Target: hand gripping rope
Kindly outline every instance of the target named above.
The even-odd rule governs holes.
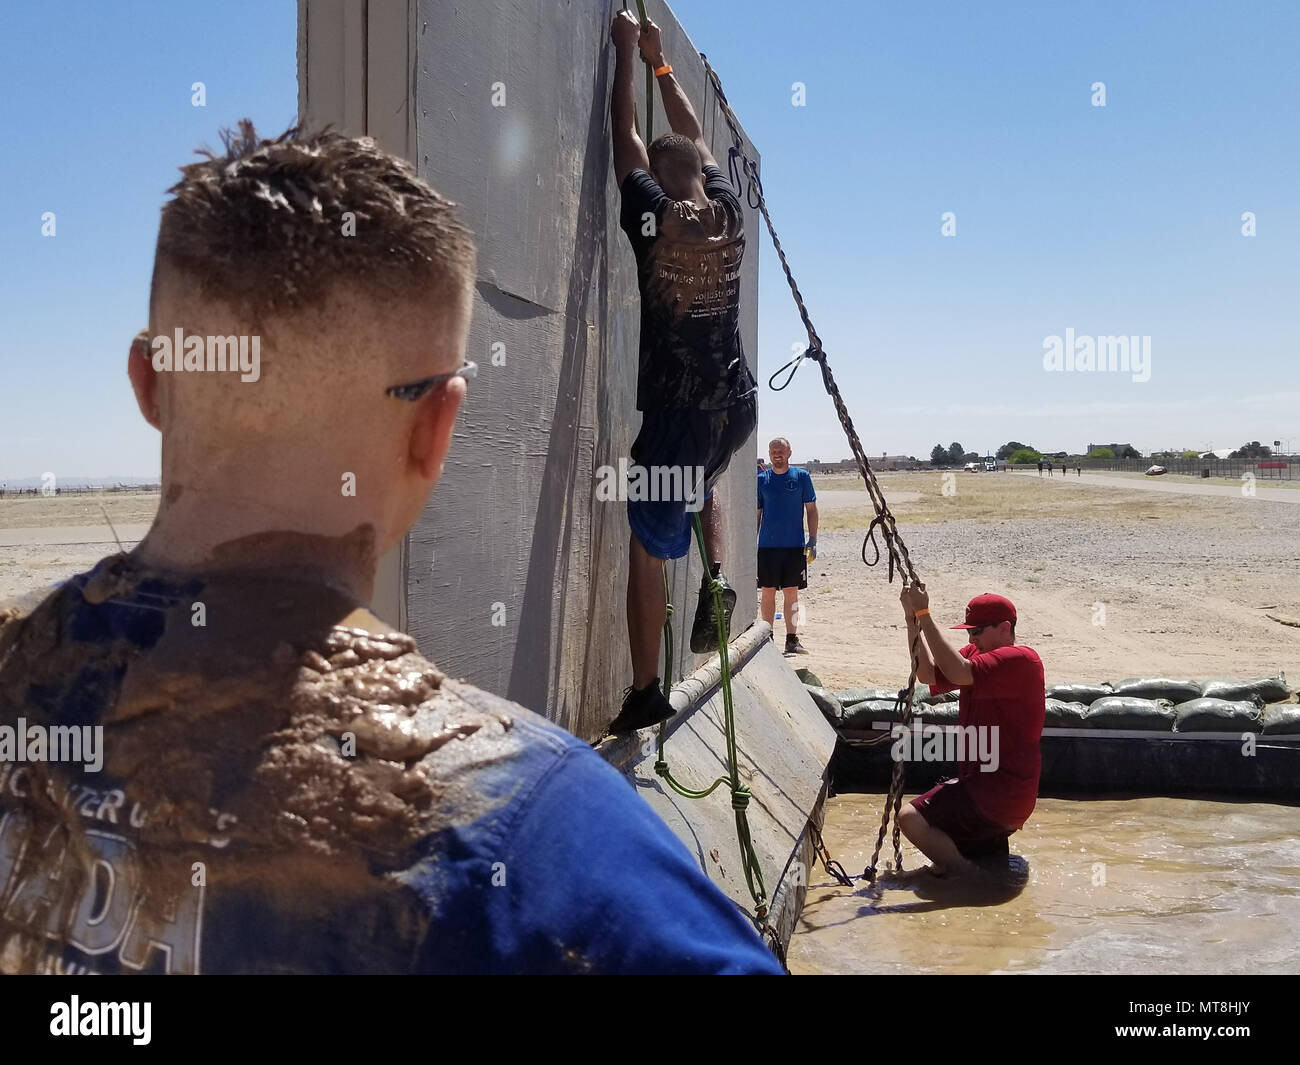
[[[888,579],[892,583],[895,567],[904,574],[906,582],[923,588],[877,480],[864,451],[828,363],[826,356],[769,214],[756,164],[746,153],[738,121],[730,106],[718,76],[701,52],[707,76],[734,141],[728,160],[733,182],[740,191],[740,175],[747,178],[746,199],[762,214],[807,334],[808,348],[772,374],[768,385],[777,392],[787,387],[804,358],[818,362],[824,387],[831,398],[870,497],[876,515],[868,527],[862,547],[862,561],[871,567],[879,562],[881,551],[874,534],[878,527],[884,541],[888,564]],[[871,862],[862,875],[869,883],[875,883],[880,852],[892,817],[894,823],[892,837],[895,870],[902,870],[901,833],[898,818],[904,783],[903,760],[894,761],[891,782]],[[913,697],[917,681],[919,629],[911,644],[911,666],[907,686],[898,693],[896,707],[904,729],[910,729],[913,712]],[[828,874],[842,883],[850,882],[822,844],[817,848]],[[876,549],[875,559],[867,563],[865,551],[868,540]],[[784,374],[780,385],[776,379]]]

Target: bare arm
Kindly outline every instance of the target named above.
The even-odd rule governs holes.
[[[757,527],[756,531],[761,531],[761,527],[763,514],[762,508],[757,511]]]
[[[620,189],[628,174],[635,169],[649,169],[647,149],[636,131],[636,93],[635,88],[636,46],[639,24],[629,12],[620,12],[611,30],[616,51],[616,63],[611,101],[611,120],[615,177]]]
[[[907,644],[909,659],[911,654],[914,641],[916,642],[917,664],[917,680],[928,685],[936,683],[937,677],[934,666],[934,662],[923,636],[918,639],[918,624],[912,612],[905,609],[905,614],[907,625]]]
[[[655,78],[659,85],[665,111],[672,131],[693,141],[700,155],[702,166],[717,166],[691,103],[672,73],[668,73]],[[643,58],[656,69],[666,64],[663,51],[661,33],[658,26],[651,21],[641,35],[640,46]]]
[[[905,586],[900,594],[900,599],[907,617],[909,636],[909,645],[918,628],[923,638],[917,653],[922,665],[932,661],[934,671],[941,671],[949,682],[958,687],[970,685],[973,681],[973,670],[969,661],[950,645],[930,614],[928,594],[923,585]],[[933,677],[928,679],[918,669],[918,678],[935,684]],[[920,654],[921,646],[926,649],[923,658]],[[919,611],[924,611],[919,618],[915,615]]]
[[[950,645],[929,614],[925,614],[920,618],[921,632],[933,656],[934,663],[945,675],[952,684],[959,686],[966,686],[973,683],[973,670],[969,661]]]
[[[816,501],[812,501],[805,504],[805,508],[807,523],[808,535],[810,539],[816,539],[818,527],[818,511]]]

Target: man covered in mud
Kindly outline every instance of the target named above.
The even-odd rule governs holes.
[[[449,203],[370,141],[329,134],[260,140],[246,121],[221,153],[187,166],[161,216],[146,335],[133,342],[127,366],[140,412],[162,435],[162,499],[145,540],[64,584],[25,616],[6,614],[0,627],[0,724],[28,729],[91,728],[101,736],[102,767],[34,760],[0,766],[0,972],[776,972],[780,969],[747,922],[631,787],[584,743],[529,711],[449,678],[368,608],[379,555],[396,544],[423,509],[448,453],[469,366],[463,363],[476,251]],[[252,336],[259,338],[257,378],[209,367],[202,350]],[[167,369],[158,352],[180,330],[182,354]]]
[[[651,22],[644,30],[626,10],[616,17],[611,30],[617,58],[611,107],[614,169],[622,197],[621,223],[636,256],[641,304],[637,406],[644,417],[630,455],[636,466],[677,472],[682,484],[692,483],[695,497],[628,501],[627,510],[631,532],[627,608],[633,679],[610,731],[618,735],[659,723],[674,712],[659,686],[660,639],[666,612],[664,563],[691,550],[692,509],[699,512],[711,573],[704,575],[690,638],[691,650],[699,654],[717,648],[717,627],[707,580],[720,577],[723,560],[722,512],[711,490],[737,450],[746,443],[756,425],[756,387],[743,353],[739,328],[739,278],[745,243],[743,214],[738,200],[713,159],[692,106],[665,59],[660,29]],[[653,68],[672,132],[654,140],[647,149],[635,129],[637,47]],[[737,593],[724,581],[725,628],[728,633]]]
[[[904,586],[900,596],[907,623],[909,653],[919,630],[917,680],[929,684],[932,695],[960,690],[959,724],[965,732],[964,755],[958,762],[958,777],[939,784],[899,811],[901,832],[932,861],[931,871],[938,875],[972,871],[975,860],[1007,858],[1009,836],[1023,826],[1035,807],[1041,764],[1039,747],[1045,713],[1045,685],[1042,661],[1033,649],[1015,643],[1016,608],[1007,598],[989,592],[976,597],[967,605],[964,622],[951,628],[967,631],[968,643],[956,650],[949,644],[930,613],[928,594],[922,585]],[[993,753],[985,762],[975,755],[980,751]]]

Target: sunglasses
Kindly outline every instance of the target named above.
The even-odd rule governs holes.
[[[977,636],[991,626],[987,625],[982,625],[978,626],[975,626],[967,630],[968,636],[973,637]]]
[[[457,377],[471,379],[477,377],[477,364],[467,360],[460,368],[453,372],[430,376],[413,382],[396,385],[386,389],[386,395],[405,401],[417,401],[433,388],[440,386]]]

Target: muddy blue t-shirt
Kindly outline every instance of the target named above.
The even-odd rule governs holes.
[[[0,764],[0,972],[779,973],[781,969],[738,908],[708,880],[678,840],[622,776],[577,738],[521,707],[447,678],[416,653],[413,642],[318,586],[243,579],[181,580],[143,572],[117,555],[64,585],[25,617],[0,617],[0,744],[8,737],[10,762]],[[19,732],[26,761],[13,758]]]

